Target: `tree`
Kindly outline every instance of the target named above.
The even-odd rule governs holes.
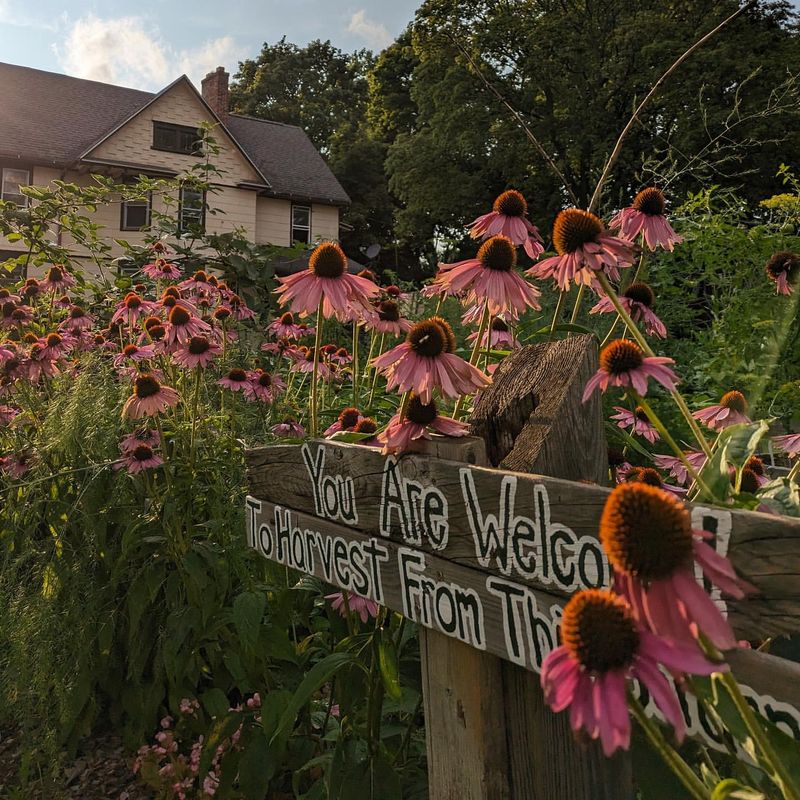
[[[393,205],[384,171],[386,145],[369,135],[366,118],[368,95],[367,75],[374,60],[370,51],[361,50],[351,54],[344,53],[329,42],[314,41],[302,48],[288,42],[284,39],[273,45],[265,43],[258,58],[242,62],[231,93],[232,107],[237,111],[259,117],[301,126],[327,159],[332,170],[351,198],[352,204],[343,216],[342,243],[349,255],[356,260],[363,259],[363,251],[371,244],[387,245],[393,241]]]
[[[371,71],[369,119],[391,140],[386,161],[390,189],[398,197],[397,232],[404,237],[450,235],[465,253],[473,247],[458,233],[504,189],[513,185],[527,194],[534,219],[546,230],[556,211],[568,202],[562,186],[516,122],[481,81],[469,59],[519,112],[565,177],[581,205],[587,205],[605,160],[633,109],[659,76],[703,33],[711,29],[737,7],[736,0],[520,0],[428,0],[419,8],[408,42],[386,52]],[[650,105],[628,139],[603,199],[603,212],[627,203],[641,185],[655,180],[679,198],[702,180],[739,188],[748,199],[759,199],[778,191],[777,165],[800,156],[798,86],[790,71],[800,62],[800,38],[790,4],[781,0],[762,0],[687,60]],[[391,65],[400,81],[385,79]]]

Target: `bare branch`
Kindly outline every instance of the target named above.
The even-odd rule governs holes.
[[[756,0],[750,0],[691,46],[671,65],[653,85],[648,93],[639,104],[620,134],[610,156],[606,162],[590,202],[589,211],[594,212],[598,205],[604,185],[617,161],[624,142],[633,126],[638,120],[638,116],[656,94],[661,86],[686,59],[727,25],[756,4]]]
[[[536,148],[551,170],[561,182],[565,191],[569,194],[572,201],[577,205],[578,201],[577,196],[558,167],[517,110],[485,76],[472,56],[464,46],[453,33],[447,32],[451,42],[455,45],[468,61],[473,70],[483,83],[508,110],[513,116],[521,127],[529,140]]]

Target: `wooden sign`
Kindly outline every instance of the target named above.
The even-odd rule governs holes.
[[[597,368],[597,346],[591,335],[523,347],[500,364],[469,420],[478,439],[436,439],[423,445],[425,453],[384,458],[375,448],[325,441],[248,450],[247,543],[268,558],[374,600],[418,623],[428,752],[430,800],[628,800],[633,794],[629,759],[624,752],[606,760],[596,743],[577,745],[565,714],[555,715],[546,706],[535,674],[558,640],[558,627],[566,598],[580,589],[608,586],[611,570],[598,539],[597,525],[609,491],[598,485],[607,477],[607,456],[599,396],[582,403],[583,386]],[[800,628],[800,574],[794,554],[800,543],[800,521],[720,508],[691,506],[693,525],[713,532],[713,544],[762,594],[738,603],[713,595],[741,638],[755,640]],[[764,654],[740,649],[729,661],[752,704],[789,734],[800,740],[800,666]],[[682,698],[688,730],[718,748],[716,732],[690,695]],[[643,697],[650,713],[655,705]]]
[[[532,475],[471,466],[421,455],[382,456],[376,448],[316,441],[310,444],[273,446],[250,451],[248,459],[251,494],[285,507],[311,513],[321,519],[439,556],[451,564],[482,571],[535,590],[566,597],[581,589],[608,586],[610,571],[597,534],[598,522],[609,490],[597,486]],[[800,631],[800,570],[786,570],[800,551],[800,521],[760,513],[690,505],[694,527],[713,532],[716,550],[730,558],[739,573],[757,586],[761,595],[742,601],[729,601],[726,607],[735,630],[742,639],[762,640],[765,636]],[[722,597],[714,597],[724,607]]]
[[[526,474],[517,475],[424,456],[385,457],[372,447],[317,441],[305,444],[261,448],[247,454],[252,493],[247,499],[247,544],[267,558],[387,606],[420,624],[537,673],[557,641],[564,599],[579,589],[608,586],[611,571],[595,533],[608,489]],[[716,531],[716,547],[739,565],[740,572],[764,591],[763,597],[731,605],[731,617],[742,637],[762,638],[765,633],[797,629],[800,619],[791,611],[800,601],[800,576],[776,575],[775,547],[788,551],[800,537],[800,523],[749,512],[692,506],[694,525]],[[764,689],[745,688],[756,706],[800,740],[800,711],[774,694],[772,684]],[[689,729],[719,747],[712,728],[689,697],[684,703]],[[764,542],[772,542],[772,552],[761,552]]]

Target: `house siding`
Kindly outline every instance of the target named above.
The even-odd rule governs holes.
[[[270,244],[287,247],[291,244],[290,238],[291,234],[291,203],[286,200],[264,197],[258,197],[256,204],[256,244]]]
[[[202,160],[190,155],[163,151],[152,148],[153,136],[153,122],[158,121],[197,127],[203,122],[213,123],[208,111],[191,89],[183,82],[176,85],[127,122],[117,131],[91,151],[86,157],[166,169],[181,173],[186,172]],[[215,127],[211,134],[220,149],[219,153],[210,157],[211,163],[223,173],[218,182],[225,185],[235,185],[242,182],[263,183],[263,179],[249,163],[223,129]]]
[[[311,218],[311,238],[314,242],[322,240],[339,240],[339,208],[335,206],[331,206],[320,204],[313,204]]]

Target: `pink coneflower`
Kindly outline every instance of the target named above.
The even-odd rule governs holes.
[[[796,433],[773,437],[772,442],[777,448],[787,454],[788,458],[795,458],[800,452],[800,433]]]
[[[0,404],[0,426],[8,426],[20,412],[19,410],[11,406]]]
[[[179,349],[173,352],[172,357],[173,361],[180,366],[189,369],[200,367],[207,368],[222,351],[220,345],[210,337],[203,335],[193,336],[183,343]]]
[[[314,365],[314,349],[303,346],[292,351],[289,354],[292,361],[291,371],[306,373],[313,373]],[[331,366],[320,359],[317,368],[318,376],[324,380],[328,380],[332,377],[333,373]]]
[[[292,358],[292,354],[295,353],[298,349],[297,345],[286,339],[281,339],[276,342],[265,342],[261,344],[260,349],[273,355],[290,359]]]
[[[637,344],[629,340],[621,339],[610,342],[600,353],[600,368],[587,383],[583,395],[584,403],[598,387],[604,392],[611,386],[625,387],[630,386],[641,395],[646,395],[648,387],[648,378],[653,378],[671,391],[679,379],[667,365],[673,364],[674,360],[664,357],[645,357]]]
[[[137,447],[141,445],[146,445],[152,448],[157,447],[160,443],[160,437],[157,430],[148,428],[140,428],[124,436],[119,445],[121,453],[129,453]]]
[[[268,403],[272,403],[285,390],[285,383],[279,375],[262,370],[256,370],[248,373],[248,383],[243,390],[244,396],[249,400],[254,401],[259,400]]]
[[[65,269],[63,265],[54,265],[48,269],[44,279],[38,283],[42,291],[51,292],[64,292],[76,284],[76,279]]]
[[[326,319],[334,315],[341,320],[349,319],[354,306],[367,311],[371,311],[371,299],[379,294],[379,288],[372,281],[347,273],[347,258],[339,245],[333,242],[323,242],[315,248],[310,257],[308,270],[280,279],[281,285],[276,291],[282,304],[290,304],[290,310],[304,316],[316,313],[322,301],[322,314]]]
[[[155,305],[164,309],[167,316],[171,310],[176,307],[180,307],[187,311],[194,316],[199,316],[200,312],[196,304],[184,297],[178,288],[174,286],[170,286],[165,289],[160,300]]]
[[[455,337],[448,323],[436,317],[417,323],[409,332],[406,341],[373,360],[372,365],[383,372],[387,378],[387,389],[398,387],[401,392],[414,391],[423,403],[431,403],[433,388],[438,389],[444,398],[455,398],[481,390],[491,383],[491,379],[455,354]]]
[[[481,344],[482,349],[488,348],[500,350],[513,350],[521,347],[520,343],[515,339],[506,322],[499,317],[494,317],[489,327],[484,333]],[[474,343],[479,333],[476,331],[467,336],[467,341]]]
[[[154,262],[143,265],[142,272],[153,280],[157,281],[162,280],[176,280],[181,276],[181,272],[177,265],[168,261],[163,258],[156,258]]]
[[[216,284],[212,286],[209,282],[209,275],[203,270],[197,270],[191,277],[183,281],[179,284],[179,288],[190,293],[203,293],[216,292],[217,288]]]
[[[20,293],[23,298],[30,300],[34,300],[42,294],[43,290],[40,282],[33,278],[28,278],[23,286],[20,290]]]
[[[164,327],[166,331],[165,340],[166,345],[184,344],[192,338],[211,333],[211,328],[209,324],[194,316],[183,305],[176,305],[169,311],[168,320]]]
[[[331,346],[332,349],[328,352],[328,358],[332,363],[340,365],[345,365],[352,362],[352,357],[348,352],[346,348],[342,347],[336,348],[335,346]]]
[[[528,206],[524,196],[516,190],[506,190],[495,199],[492,211],[479,217],[468,226],[472,238],[486,239],[499,234],[509,238],[515,246],[522,245],[530,258],[535,260],[544,250],[541,236],[537,228],[527,218]]]
[[[539,299],[541,293],[515,271],[517,255],[513,242],[507,236],[497,235],[488,239],[481,245],[475,258],[451,264],[440,264],[435,282],[443,287],[447,294],[458,294],[465,292],[481,306],[488,304],[489,313],[494,316],[508,314],[516,318],[530,308],[540,310]]]
[[[736,646],[736,639],[727,620],[695,578],[693,565],[698,564],[709,581],[734,598],[742,599],[747,591],[755,591],[751,586],[737,577],[729,561],[703,540],[713,535],[692,529],[690,512],[677,498],[661,489],[639,482],[626,482],[613,489],[606,502],[599,524],[600,538],[614,571],[615,589],[627,599],[637,620],[658,635],[675,642],[693,643],[701,631],[722,651]]]
[[[358,443],[363,446],[379,447],[380,445],[376,436],[378,429],[377,422],[373,419],[368,417],[364,417],[353,427],[353,433],[360,434],[364,437],[359,439]]]
[[[95,317],[84,310],[81,306],[71,304],[67,318],[61,323],[59,327],[64,330],[74,331],[74,329],[87,330],[92,327],[95,321]]]
[[[155,452],[148,444],[141,443],[129,450],[123,451],[123,457],[120,462],[117,462],[116,468],[126,467],[129,474],[138,474],[147,469],[151,469],[159,466],[164,463],[163,458]]]
[[[29,451],[23,451],[21,452],[0,458],[0,471],[4,472],[14,478],[20,478],[26,474],[30,469],[33,458],[33,453]]]
[[[134,327],[141,316],[152,314],[157,307],[156,303],[145,300],[135,292],[129,292],[117,306],[115,311],[111,319],[111,323],[123,321],[130,327]]]
[[[622,429],[633,428],[633,433],[641,436],[653,444],[661,437],[657,430],[652,424],[644,411],[641,407],[637,406],[634,412],[622,407],[615,406],[613,407],[617,414],[611,416],[611,419],[617,420],[618,427]]]
[[[687,489],[680,487],[666,484],[656,469],[650,467],[630,466],[618,482],[631,482],[642,483],[662,489],[680,497],[686,494]]]
[[[469,435],[469,426],[452,418],[439,416],[435,400],[424,404],[417,396],[412,395],[407,405],[405,415],[402,421],[399,413],[393,416],[384,431],[377,436],[378,441],[384,445],[383,450],[384,454],[405,452],[411,448],[413,443],[421,439],[431,439],[430,430],[445,436],[458,437]]]
[[[409,293],[404,292],[396,285],[392,284],[382,289],[387,298],[393,300],[398,303],[408,300],[411,296]]]
[[[752,422],[746,413],[747,409],[747,400],[740,391],[730,391],[722,396],[719,404],[709,406],[693,413],[693,417],[704,424],[712,430],[720,431],[732,425]]]
[[[349,407],[343,410],[335,422],[324,431],[323,436],[327,437],[342,431],[352,431],[358,423],[365,418],[357,408]]]
[[[286,312],[267,326],[267,331],[272,334],[277,338],[298,339],[306,333],[299,325],[295,324],[294,317],[291,312]]]
[[[654,187],[648,187],[638,193],[631,206],[620,211],[611,220],[609,224],[611,228],[618,228],[621,236],[633,242],[641,233],[648,248],[652,251],[659,247],[672,251],[675,245],[683,242],[682,237],[675,233],[665,216],[666,201],[662,192]]]
[[[555,713],[570,708],[570,723],[574,731],[584,730],[593,739],[600,739],[605,755],[609,756],[619,748],[629,749],[631,726],[626,697],[628,680],[636,679],[648,690],[666,719],[673,727],[677,741],[681,742],[685,734],[684,718],[675,691],[659,668],[659,663],[675,674],[686,673],[705,675],[726,670],[728,666],[709,662],[695,645],[689,647],[662,639],[641,627],[624,602],[610,591],[591,589],[573,595],[564,608],[561,626],[561,645],[547,655],[542,665],[541,682],[546,701]]]
[[[122,410],[122,416],[136,419],[146,416],[153,416],[177,404],[180,398],[178,392],[171,387],[162,385],[151,373],[141,373],[135,378],[133,393],[126,401]]]
[[[247,372],[243,369],[239,368],[233,368],[223,377],[217,381],[218,384],[234,392],[243,392],[249,384],[249,380]]]
[[[629,267],[633,262],[634,242],[607,234],[600,218],[589,212],[574,208],[561,211],[556,219],[553,230],[553,242],[558,255],[542,260],[525,273],[540,278],[554,277],[559,288],[567,291],[572,281],[591,286],[595,278],[595,273],[601,270],[605,272],[611,280],[619,280],[619,267]]]
[[[793,286],[800,271],[800,255],[785,250],[772,255],[765,265],[766,274],[775,284],[777,293],[790,296],[794,291]]]
[[[755,455],[753,455],[748,458],[743,467],[742,473],[741,490],[754,494],[763,486],[769,482],[769,478],[766,473],[766,469],[763,460]]]
[[[278,437],[283,438],[292,438],[299,439],[305,436],[306,432],[302,425],[290,418],[286,418],[282,421],[271,428],[272,432]]]
[[[401,316],[398,304],[393,300],[383,300],[377,304],[376,308],[377,314],[366,322],[366,328],[384,334],[388,334],[396,336],[407,334],[411,327],[411,323]]]
[[[363,623],[367,622],[369,618],[373,618],[377,617],[379,610],[379,605],[374,601],[360,596],[348,591],[347,596],[348,605],[350,612],[358,615]],[[331,601],[331,608],[339,612],[345,618],[347,614],[344,603],[344,596],[342,592],[338,592],[324,596]]]
[[[58,374],[59,370],[56,362],[57,358],[47,353],[48,347],[41,341],[32,344],[30,350],[29,359],[23,363],[26,376],[31,383],[38,383],[43,376],[48,377],[53,377]]]
[[[256,315],[254,311],[248,307],[246,303],[237,294],[231,294],[228,298],[227,302],[231,310],[233,317],[238,321],[254,319]]]
[[[21,296],[14,294],[6,287],[0,287],[0,306],[6,302],[17,303],[21,302]]]
[[[14,327],[19,328],[29,325],[33,320],[33,310],[30,306],[22,304],[12,309],[8,317],[3,317],[4,327]]]
[[[138,362],[153,359],[156,355],[154,345],[148,345],[126,344],[122,349],[114,358],[114,365],[117,367],[124,365],[126,361]]]
[[[665,470],[669,470],[671,476],[680,484],[686,485],[690,482],[691,478],[684,463],[678,458],[674,456],[657,454],[653,456],[654,462],[658,468]],[[706,455],[701,451],[690,450],[683,453],[686,459],[695,471],[699,473],[706,461]]]
[[[54,360],[66,355],[71,351],[74,341],[69,335],[54,332],[47,334],[38,341],[42,345],[41,358],[45,359]]]
[[[643,322],[646,334],[664,339],[667,335],[667,330],[663,323],[652,309],[655,300],[655,296],[652,290],[647,284],[639,282],[631,285],[619,296],[619,301],[635,322]],[[616,313],[616,309],[609,297],[603,296],[597,304],[590,310],[590,314],[603,313]]]

